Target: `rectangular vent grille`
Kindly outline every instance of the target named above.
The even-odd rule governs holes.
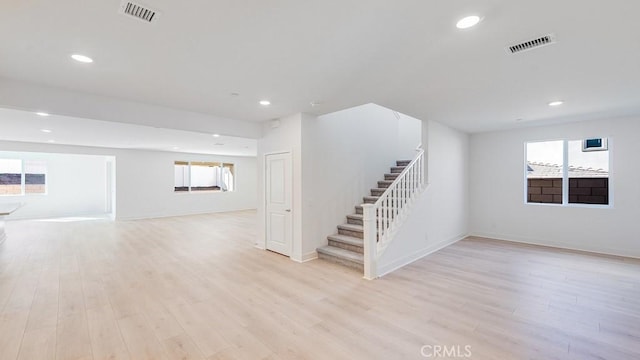
[[[554,34],[549,34],[544,36],[509,46],[506,49],[508,53],[513,54],[531,50],[548,45],[552,44],[556,42],[556,38]]]
[[[121,3],[119,12],[126,15],[131,16],[140,20],[150,23],[158,18],[159,12],[148,8],[138,4],[126,0]]]

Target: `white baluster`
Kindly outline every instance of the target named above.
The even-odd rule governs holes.
[[[405,186],[404,188],[405,182],[405,178],[404,175],[399,183],[399,201],[404,207],[405,199],[406,199],[405,194]]]

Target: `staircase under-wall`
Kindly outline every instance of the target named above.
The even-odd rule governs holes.
[[[338,233],[328,236],[328,245],[317,249],[319,258],[335,263],[363,271],[364,269],[364,248],[363,209],[361,205],[355,206],[355,213],[346,216],[347,222],[337,226]],[[390,172],[385,174],[383,180],[377,182],[377,187],[371,189],[371,195],[363,197],[364,203],[375,203],[385,191],[402,172],[412,160],[397,160],[395,166],[390,168]]]

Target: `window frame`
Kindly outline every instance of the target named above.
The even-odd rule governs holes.
[[[48,195],[49,185],[48,186],[49,180],[48,166],[45,160],[32,159],[16,158],[1,158],[7,160],[15,160],[20,162],[20,194],[0,194],[0,198],[11,197],[17,197],[40,196],[44,196]],[[44,175],[44,192],[40,193],[28,192],[26,190],[26,181],[25,162],[41,162],[45,168]]]
[[[612,179],[614,174],[613,167],[613,160],[612,155],[614,146],[611,136],[591,136],[593,137],[571,138],[561,138],[542,140],[525,140],[523,148],[524,152],[523,171],[524,169],[524,188],[523,195],[524,205],[561,207],[578,208],[607,209],[614,209],[614,188]],[[569,165],[569,142],[574,141],[581,141],[594,138],[599,138],[606,139],[609,171],[608,172],[608,204],[569,203]],[[527,145],[531,143],[549,142],[562,141],[563,146],[562,197],[562,203],[552,203],[528,202],[528,160]]]
[[[236,192],[236,182],[235,178],[236,168],[236,164],[232,162],[218,161],[192,161],[174,160],[173,165],[175,175],[175,167],[178,165],[187,166],[188,176],[188,183],[183,186],[187,190],[176,190],[175,181],[175,176],[174,181],[173,194],[198,194],[219,193]],[[213,167],[217,167],[223,169],[230,166],[233,182],[230,190],[223,190],[222,188],[216,189],[199,189],[193,190],[192,181],[193,181],[192,166],[200,166],[213,165]]]

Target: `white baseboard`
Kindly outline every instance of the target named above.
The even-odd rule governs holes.
[[[256,210],[255,208],[238,208],[240,209],[220,210],[203,210],[191,212],[169,213],[149,213],[131,216],[120,216],[116,214],[116,220],[125,221],[168,218],[171,217],[177,217],[199,215],[236,212]]]
[[[302,255],[302,259],[301,260],[292,258],[292,260],[297,262],[300,263],[304,263],[309,261],[314,260],[318,258],[318,255],[316,251],[315,250],[313,251]]]
[[[386,265],[379,266],[378,271],[378,277],[381,277],[392,272],[413,262],[418,260],[443,248],[453,244],[467,237],[467,235],[460,235],[453,238],[445,240],[414,252],[406,256],[396,260]]]
[[[640,253],[631,253],[627,251],[602,247],[582,247],[569,244],[551,241],[547,241],[519,236],[515,236],[500,234],[477,232],[473,232],[468,236],[473,237],[487,238],[494,240],[505,241],[540,246],[562,249],[576,251],[607,255],[634,258],[640,258]]]

